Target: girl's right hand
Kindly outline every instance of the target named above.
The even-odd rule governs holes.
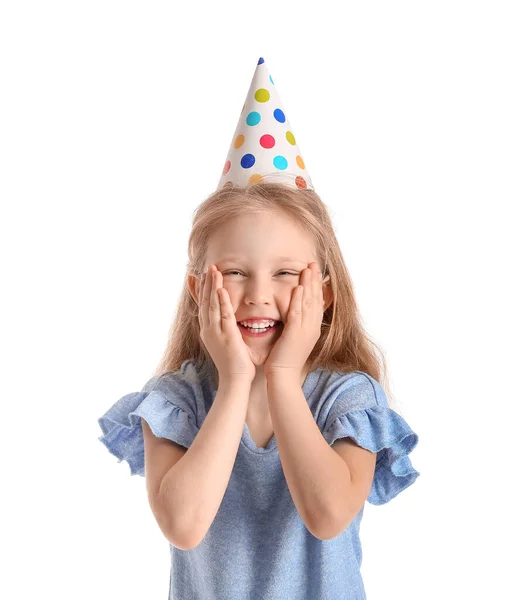
[[[199,319],[200,327],[200,336],[215,364],[219,373],[219,381],[242,380],[253,381],[256,373],[256,367],[251,358],[249,350],[244,341],[236,321],[235,316],[228,293],[222,285],[222,274],[211,264],[203,282],[200,287]]]

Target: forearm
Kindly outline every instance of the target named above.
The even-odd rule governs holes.
[[[272,422],[285,477],[296,508],[310,532],[318,537],[336,527],[339,511],[336,507],[339,498],[349,498],[350,472],[346,463],[327,443],[317,425],[298,381],[280,374],[267,376],[268,400]]]
[[[220,384],[212,405],[195,439],[184,455],[166,474],[161,483],[160,492],[162,505],[169,511],[173,539],[179,539],[191,547],[198,545],[205,536],[213,521],[220,506],[231,475],[245,423],[251,386],[250,382],[240,381]]]

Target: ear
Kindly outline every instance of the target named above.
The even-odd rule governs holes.
[[[325,283],[323,283],[323,312],[329,308],[333,301],[333,292],[330,281],[330,277],[329,274],[326,278]]]
[[[190,274],[187,278],[187,283],[189,291],[195,303],[199,305],[199,297],[202,289],[201,280],[197,275]]]

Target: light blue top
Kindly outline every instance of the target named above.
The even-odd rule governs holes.
[[[323,542],[309,532],[296,509],[284,476],[275,435],[264,449],[256,446],[245,423],[231,477],[218,512],[203,541],[192,550],[184,551],[170,545],[171,564],[169,600],[365,600],[366,596],[360,572],[362,557],[359,530],[364,507],[341,535]],[[375,474],[368,502],[377,505],[386,503],[415,481],[419,474],[413,467],[407,454],[417,445],[418,437],[399,414],[388,407],[386,395],[379,383],[367,374],[357,371],[346,374],[318,369],[309,373],[301,387],[316,422],[329,446],[338,438],[351,437],[359,445],[377,454]],[[193,362],[186,359],[178,371],[154,377],[138,392],[127,394],[115,403],[98,421],[104,435],[98,438],[119,461],[128,461],[132,475],[144,475],[144,445],[140,418],[145,419],[156,436],[169,439],[188,448],[199,431],[216,393],[198,373]]]

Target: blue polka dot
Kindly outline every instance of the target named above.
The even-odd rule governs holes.
[[[258,65],[264,63],[265,61],[264,62],[264,58],[261,57],[260,59],[259,57]]]
[[[275,85],[271,75],[269,75],[270,82],[274,85]]]
[[[273,162],[274,165],[277,169],[282,170],[286,169],[288,166],[288,162],[285,157],[279,155],[279,156],[274,157]]]
[[[257,125],[261,121],[261,117],[260,113],[254,111],[254,112],[249,113],[246,118],[246,122],[248,126],[253,126]]]
[[[280,109],[279,108],[274,110],[274,117],[278,122],[283,123],[287,120],[286,119],[284,112]]]
[[[241,166],[246,169],[247,169],[251,167],[255,164],[255,159],[254,155],[250,154],[246,154],[242,157],[241,162]]]

